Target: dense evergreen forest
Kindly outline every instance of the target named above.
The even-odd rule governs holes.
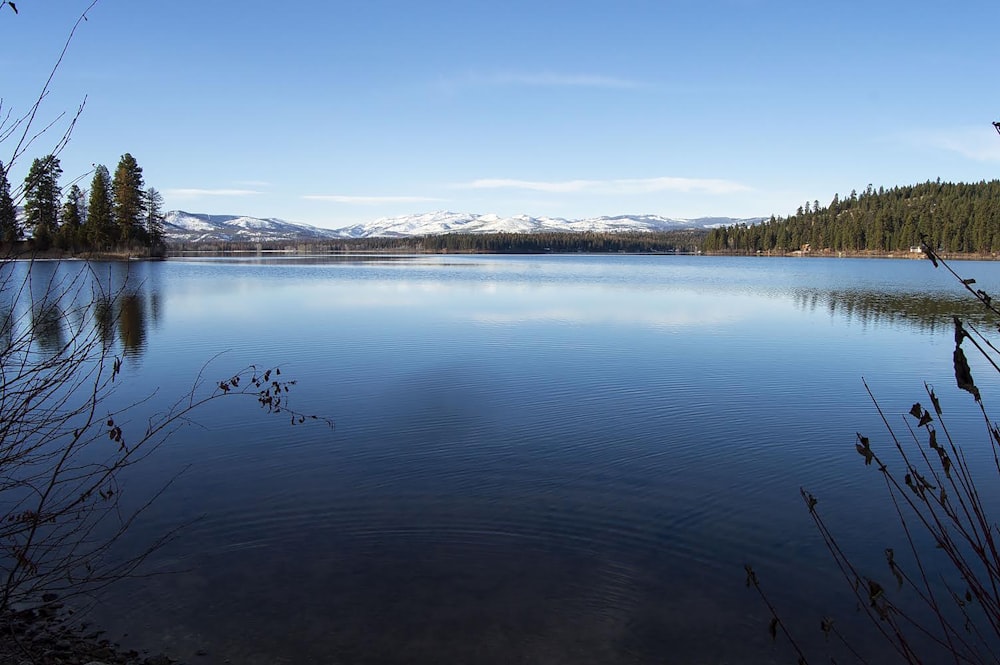
[[[815,201],[799,208],[796,214],[786,219],[771,217],[768,221],[755,225],[736,225],[712,230],[706,237],[702,246],[703,251],[724,253],[789,252],[797,251],[810,252],[882,253],[904,251],[919,245],[922,235],[940,252],[988,254],[1000,251],[1000,180],[970,184],[937,181],[914,185],[874,190],[870,184],[861,195],[854,191],[846,198],[835,197],[825,208]]]
[[[664,233],[551,233],[525,234],[508,233],[486,234],[452,234],[416,237],[380,237],[291,243],[278,241],[259,243],[246,242],[210,243],[174,243],[170,245],[171,252],[200,251],[218,251],[295,250],[301,252],[327,253],[332,252],[399,252],[422,253],[563,253],[574,252],[649,253],[697,252],[707,232],[700,230],[684,230]]]
[[[163,253],[164,243],[162,196],[155,188],[145,188],[142,169],[131,154],[125,153],[120,159],[113,176],[104,165],[95,165],[89,191],[83,191],[75,182],[64,192],[58,181],[63,173],[58,157],[51,154],[34,160],[22,184],[12,190],[6,171],[0,162],[0,240],[9,250],[24,245],[31,251],[43,251],[53,248],[72,253],[142,253],[156,255]],[[18,218],[15,201],[23,201],[23,223]]]

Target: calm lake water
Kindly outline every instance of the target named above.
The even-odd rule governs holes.
[[[125,645],[153,649],[196,663],[793,663],[795,659],[767,635],[768,613],[744,583],[744,563],[751,562],[806,642],[826,654],[817,626],[829,614],[850,629],[855,609],[799,497],[800,485],[815,493],[842,543],[881,576],[883,547],[903,549],[877,474],[853,451],[858,430],[885,446],[888,438],[861,381],[864,376],[895,424],[932,382],[974,466],[992,462],[971,398],[953,385],[951,313],[979,316],[954,280],[924,261],[573,255],[517,257],[482,256],[174,259],[158,263],[97,264],[98,273],[119,284],[127,271],[131,301],[121,312],[120,343],[125,354],[123,401],[157,390],[151,404],[165,404],[186,391],[200,372],[219,380],[252,363],[281,366],[283,377],[296,379],[293,406],[334,419],[335,430],[262,414],[251,400],[226,399],[208,406],[130,477],[126,491],[139,496],[184,471],[129,536],[133,548],[192,518],[180,539],[152,555],[146,571],[176,571],[112,587],[94,617]],[[1000,264],[959,263],[986,291],[999,291]],[[987,396],[996,394],[996,378],[980,368],[976,378]],[[35,271],[69,270],[66,264],[41,263]]]

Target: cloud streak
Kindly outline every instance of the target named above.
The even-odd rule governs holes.
[[[571,87],[631,89],[645,87],[644,83],[635,80],[601,75],[585,74],[564,74],[548,72],[540,73],[503,73],[487,77],[484,82],[499,85],[516,85],[536,87]]]
[[[1000,141],[997,140],[996,131],[985,126],[928,132],[908,135],[906,139],[919,146],[924,146],[959,154],[969,159],[982,162],[1000,162]]]
[[[324,201],[357,205],[377,205],[399,203],[439,202],[446,200],[438,198],[419,196],[367,196],[314,194],[301,197],[306,200],[319,201]]]
[[[444,81],[447,86],[510,86],[554,88],[636,89],[650,87],[647,83],[633,79],[595,74],[544,72],[498,72],[485,74],[470,74],[466,76]]]
[[[169,189],[164,192],[166,196],[177,198],[187,198],[191,199],[211,197],[236,197],[251,196],[261,194],[261,192],[256,190],[242,189],[211,189],[189,188],[179,188],[175,189]]]
[[[512,179],[479,179],[457,186],[463,189],[518,189],[549,193],[585,193],[607,195],[634,195],[667,191],[678,192],[700,192],[712,194],[727,194],[752,191],[751,187],[737,182],[720,179],[701,179],[674,177],[658,177],[642,179],[587,180],[583,179],[563,181],[535,181]]]

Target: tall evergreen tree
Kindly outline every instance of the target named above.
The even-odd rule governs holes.
[[[165,218],[162,211],[163,201],[163,197],[155,188],[151,187],[145,191],[145,199],[146,231],[150,247],[154,249],[162,245],[164,238],[164,224]]]
[[[17,221],[16,207],[11,196],[9,181],[2,162],[0,162],[0,240],[10,243],[22,238],[22,231]]]
[[[61,210],[61,225],[56,236],[56,245],[63,249],[70,249],[80,244],[83,235],[82,228],[85,215],[84,193],[75,183],[70,189]]]
[[[111,188],[111,179],[108,169],[103,165],[97,165],[91,183],[88,202],[86,220],[84,224],[84,236],[87,243],[94,249],[107,249],[114,241],[115,229],[112,209]]]
[[[62,173],[58,158],[51,154],[41,158],[35,158],[24,182],[25,204],[25,219],[27,227],[31,229],[37,246],[44,248],[48,246],[58,226],[60,194],[58,180]]]
[[[144,217],[144,187],[142,171],[131,153],[125,153],[120,159],[114,175],[112,186],[113,213],[118,232],[118,240],[127,246],[135,240],[145,240]]]

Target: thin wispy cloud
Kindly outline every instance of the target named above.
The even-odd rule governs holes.
[[[984,162],[1000,162],[1000,142],[997,138],[997,131],[988,125],[980,127],[970,127],[947,130],[914,133],[904,136],[905,140],[915,145],[942,150],[959,154],[969,159]]]
[[[751,187],[737,182],[720,179],[702,179],[675,177],[656,177],[658,178],[634,179],[546,181],[535,181],[512,179],[480,179],[457,186],[464,189],[517,189],[550,193],[585,193],[607,195],[629,195],[653,193],[665,191],[680,192],[700,192],[712,194],[727,194],[751,191]]]
[[[176,198],[191,198],[189,199],[216,197],[240,197],[257,195],[263,193],[259,191],[247,189],[212,189],[190,188],[178,188],[165,190],[165,195]]]
[[[306,200],[325,201],[356,205],[375,205],[399,203],[409,203],[438,202],[446,200],[438,198],[419,196],[367,196],[345,195],[336,195],[314,194],[301,197]]]
[[[628,78],[586,73],[531,72],[497,72],[493,73],[478,73],[447,79],[441,82],[447,87],[486,86],[518,86],[525,87],[635,89],[649,87],[648,83]]]
[[[551,72],[528,74],[507,73],[497,74],[487,81],[500,85],[515,85],[549,87],[580,87],[603,88],[639,88],[647,85],[639,81],[623,78],[589,74],[563,74]]]

